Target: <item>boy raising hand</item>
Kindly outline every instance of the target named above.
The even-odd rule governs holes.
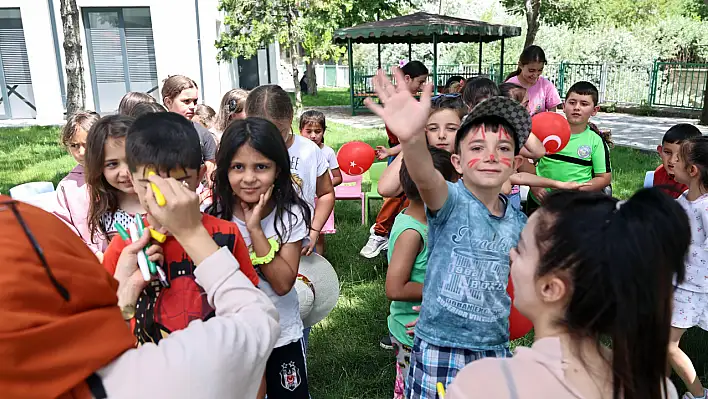
[[[526,218],[520,211],[514,209],[501,193],[502,186],[520,163],[519,151],[529,135],[531,119],[527,111],[513,100],[495,96],[477,105],[465,119],[456,136],[452,164],[463,178],[455,183],[447,182],[433,166],[431,155],[427,149],[424,129],[430,105],[431,86],[425,86],[419,103],[406,90],[399,90],[379,71],[375,79],[375,87],[383,107],[367,100],[366,105],[379,116],[399,139],[406,157],[418,160],[408,166],[408,173],[414,182],[427,209],[429,254],[420,317],[415,330],[415,338],[406,388],[406,398],[436,398],[436,383],[449,384],[460,369],[471,361],[486,357],[509,357],[508,317],[511,303],[506,291],[509,273],[509,252],[517,243]],[[403,81],[400,71],[395,71],[397,82]]]

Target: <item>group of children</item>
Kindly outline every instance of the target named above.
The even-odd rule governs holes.
[[[528,217],[522,213],[518,185],[532,186],[525,213],[530,214],[545,202],[551,189],[603,192],[611,183],[609,141],[588,122],[598,111],[598,90],[589,82],[578,82],[570,88],[563,103],[541,77],[546,55],[534,45],[524,50],[515,75],[501,85],[480,77],[460,82],[463,91],[426,98],[426,87],[420,103],[412,99],[428,78],[424,65],[413,61],[396,72],[399,91],[382,75],[377,76],[377,92],[384,107],[368,102],[367,106],[384,119],[392,148],[378,151],[391,162],[379,181],[379,192],[388,198],[388,228],[375,227],[372,236],[386,237],[388,264],[385,295],[392,300],[388,325],[397,360],[394,398],[436,398],[440,382],[446,387],[469,362],[487,357],[510,357],[508,323],[511,301],[506,291],[510,270],[509,253],[516,248]],[[146,250],[150,260],[162,262],[165,277],[148,282],[132,300],[119,304],[139,343],[157,342],[196,319],[207,319],[215,315],[194,278],[195,263],[141,203],[151,173],[174,178],[191,190],[203,192],[203,224],[218,244],[229,248],[252,283],[268,295],[279,312],[281,332],[266,366],[260,396],[309,398],[305,356],[309,331],[302,323],[295,287],[301,256],[324,251],[323,233],[334,232],[334,187],[342,181],[334,151],[324,144],[325,115],[311,110],[300,116],[298,136],[292,130],[294,111],[289,95],[278,86],[261,86],[248,93],[237,89],[226,93],[213,123],[197,109],[197,83],[183,76],[172,76],[163,83],[163,108],[151,97],[129,92],[123,99],[118,115],[102,117],[85,110],[69,117],[61,140],[78,164],[57,188],[58,204],[55,214],[71,226],[112,274],[126,242],[115,233],[130,226],[137,214],[148,227],[168,237]],[[708,141],[691,125],[679,125],[668,131],[659,150],[664,164],[655,172],[656,185],[676,187],[670,190],[689,214],[693,238],[686,264],[687,277],[675,293],[669,359],[689,388],[691,397],[704,398],[706,393],[678,342],[685,329],[695,325],[708,329],[708,268],[704,254],[707,240]],[[539,140],[530,134],[531,114],[553,110],[561,105],[571,127],[571,142],[557,154],[547,155]],[[385,248],[377,242],[368,255]]]
[[[301,256],[324,250],[321,234],[334,231],[334,186],[342,180],[333,150],[324,144],[325,120],[323,113],[309,110],[300,117],[300,135],[292,133],[293,107],[288,94],[278,86],[261,86],[248,93],[234,89],[225,95],[216,123],[207,131],[196,107],[197,85],[185,76],[172,76],[163,83],[163,108],[151,96],[129,92],[122,100],[118,114],[100,118],[95,112],[81,111],[69,117],[62,133],[62,142],[78,164],[58,185],[55,213],[81,237],[110,273],[115,273],[120,254],[128,243],[117,233],[128,229],[138,216],[149,229],[165,236],[146,251],[149,260],[159,262],[162,275],[145,284],[132,300],[119,304],[139,343],[157,342],[174,332],[186,328],[191,320],[211,318],[215,314],[194,277],[195,264],[187,255],[185,250],[151,215],[141,200],[149,187],[148,178],[152,173],[176,179],[191,190],[202,192],[203,224],[218,244],[229,248],[246,276],[272,300],[280,315],[281,334],[268,361],[260,396],[309,398],[305,356],[308,332],[301,319],[295,283]],[[297,378],[283,381],[284,372]]]

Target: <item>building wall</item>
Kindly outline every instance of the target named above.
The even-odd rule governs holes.
[[[222,18],[217,8],[218,0],[199,0],[199,25],[202,43],[198,42],[195,0],[76,0],[79,9],[90,7],[118,8],[125,7],[150,7],[158,79],[160,88],[165,78],[170,75],[180,74],[192,77],[200,86],[200,99],[216,109],[220,102],[222,94],[238,85],[238,66],[236,61],[219,64],[216,60],[217,51],[214,44],[223,28]],[[20,8],[37,108],[37,123],[58,123],[64,118],[59,73],[64,74],[63,34],[60,13],[60,0],[53,0],[62,66],[58,71],[49,13],[49,0],[2,0],[1,8]],[[267,47],[271,57],[271,66],[266,65],[265,49],[258,52],[260,84],[267,83],[269,66],[271,70],[271,81],[277,84],[279,52],[275,44]],[[87,108],[95,108],[85,33],[82,14],[80,29],[83,50],[84,72],[87,102]],[[202,68],[203,84],[200,75],[199,50],[201,44]]]

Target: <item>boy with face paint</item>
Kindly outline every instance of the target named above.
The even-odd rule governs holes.
[[[514,100],[501,97],[493,97],[479,104],[465,119],[456,136],[452,164],[463,178],[455,183],[449,182],[435,169],[426,145],[424,130],[430,104],[431,86],[426,84],[420,103],[404,90],[397,90],[380,71],[375,86],[383,107],[367,101],[367,106],[381,117],[401,142],[406,158],[418,160],[408,166],[408,171],[425,204],[429,230],[428,241],[429,254],[420,317],[415,329],[415,338],[406,388],[406,398],[436,398],[436,383],[449,384],[458,371],[471,361],[487,357],[509,357],[508,320],[511,302],[506,290],[509,273],[509,251],[517,242],[527,218],[521,212],[513,208],[501,191],[504,184],[521,162],[519,151],[529,136],[531,121],[528,112]],[[396,76],[396,81],[403,82],[402,76]]]

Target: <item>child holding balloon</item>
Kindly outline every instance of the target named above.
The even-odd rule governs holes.
[[[342,183],[342,176],[337,159],[336,155],[333,149],[324,143],[324,136],[326,129],[326,124],[325,115],[319,111],[310,110],[305,112],[300,116],[299,129],[302,136],[307,138],[316,144],[321,150],[328,164],[332,182],[332,186],[335,187]],[[324,234],[334,234],[336,231],[334,223],[334,208],[321,231],[316,244],[316,252],[322,256],[324,253]],[[317,201],[315,201],[315,209],[317,206]]]
[[[384,120],[401,142],[406,158],[416,160],[406,166],[425,204],[428,227],[429,253],[420,318],[416,325],[415,336],[406,388],[406,398],[436,398],[438,382],[448,384],[461,368],[471,361],[487,357],[510,357],[508,320],[511,304],[506,290],[509,272],[509,250],[516,245],[527,217],[512,207],[501,193],[502,186],[522,160],[518,155],[529,134],[532,119],[520,104],[503,97],[493,97],[477,105],[465,119],[455,137],[455,153],[450,157],[455,169],[463,178],[455,183],[447,182],[435,168],[426,145],[424,130],[430,105],[431,86],[426,84],[420,102],[403,90],[399,90],[379,70],[376,87],[383,107],[367,100],[366,105]],[[396,82],[403,81],[401,74],[396,70]]]
[[[588,82],[582,81],[574,84],[568,91],[564,105],[564,110],[570,129],[570,140],[561,150],[554,154],[547,155],[540,159],[536,168],[536,175],[563,182],[588,183],[578,189],[584,191],[601,191],[611,184],[611,173],[609,148],[603,137],[592,130],[588,120],[599,112],[597,87]],[[550,190],[539,187],[532,187],[530,199],[527,203],[527,215],[536,210],[544,197]]]
[[[547,62],[545,53],[541,47],[532,44],[522,51],[518,63],[517,70],[513,72],[507,77],[506,82],[515,84],[527,89],[527,95],[528,101],[526,105],[529,112],[532,116],[540,112],[553,111],[562,104],[558,91],[553,83],[541,75]]]

